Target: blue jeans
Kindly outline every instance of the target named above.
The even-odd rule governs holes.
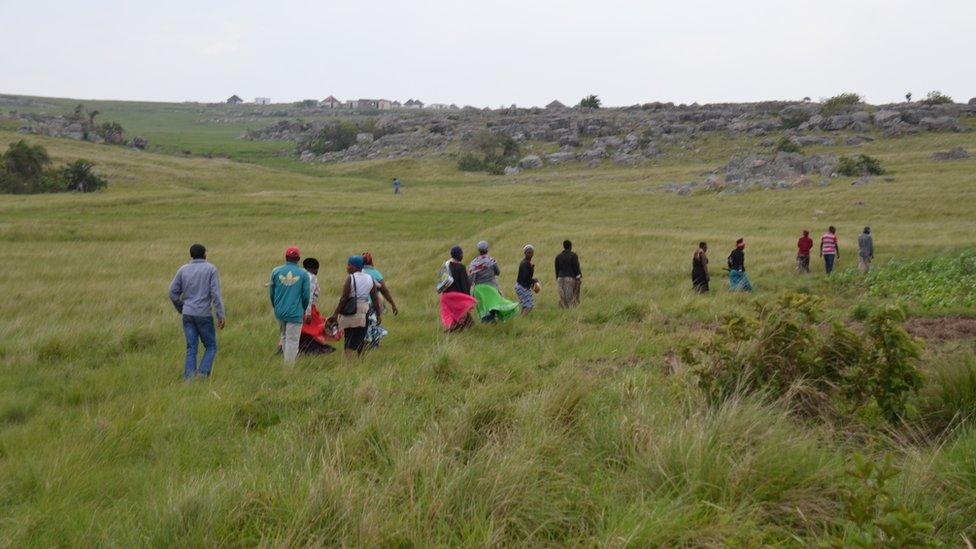
[[[182,319],[184,332],[186,340],[186,353],[183,379],[190,379],[196,375],[209,376],[211,372],[217,350],[215,324],[212,316],[199,316],[183,315]],[[197,360],[198,344],[202,341],[205,351],[199,365],[199,371],[197,367]]]
[[[834,263],[836,256],[835,254],[824,254],[823,257],[825,265],[826,273],[828,275],[832,274]]]

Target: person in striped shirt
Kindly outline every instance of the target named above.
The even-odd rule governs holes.
[[[828,276],[832,273],[835,261],[839,256],[839,244],[836,234],[836,230],[834,226],[830,226],[827,233],[823,234],[821,238],[820,249],[820,253],[824,260],[826,273]]]

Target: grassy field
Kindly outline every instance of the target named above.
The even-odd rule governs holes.
[[[895,180],[854,187],[843,177],[824,188],[683,197],[647,190],[667,182],[692,180],[756,143],[714,136],[699,142],[700,151],[631,168],[548,168],[503,178],[456,172],[450,162],[406,160],[306,167],[184,157],[35,137],[59,162],[90,157],[111,183],[106,193],[0,197],[0,360],[0,544],[7,546],[418,545],[810,545],[845,534],[845,470],[853,454],[892,454],[903,471],[894,481],[895,500],[934,524],[933,538],[957,546],[976,536],[976,432],[968,423],[937,437],[920,436],[912,426],[847,429],[795,418],[782,405],[747,396],[709,406],[691,375],[671,358],[678,346],[704,338],[723,314],[793,288],[823,295],[836,318],[845,319],[850,306],[871,300],[857,286],[792,275],[795,240],[804,227],[819,235],[830,223],[840,228],[842,270],[854,267],[850,245],[864,224],[874,229],[878,263],[939,255],[973,246],[976,159],[936,163],[931,152],[976,143],[972,134],[915,136],[836,151],[863,151],[880,158]],[[262,284],[289,244],[321,260],[322,308],[329,311],[337,297],[346,256],[369,249],[400,304],[401,315],[384,318],[390,333],[380,350],[357,362],[334,356],[300,359],[295,370],[284,369],[274,351],[278,331]],[[509,295],[522,245],[535,244],[544,290],[534,315],[449,336],[440,332],[433,273],[454,243],[471,252],[481,238],[490,241]],[[213,377],[206,382],[181,383],[183,340],[178,317],[165,297],[169,281],[194,241],[204,243],[221,274],[228,314]],[[755,295],[729,294],[715,275],[710,296],[690,292],[690,260],[698,240],[709,241],[716,269],[739,236],[744,236]],[[151,111],[110,117],[126,126],[158,115],[160,153],[190,148],[248,152],[233,131]],[[585,272],[581,308],[558,311],[550,263],[565,238],[573,239]],[[948,365],[974,368],[972,338],[930,344],[922,358],[931,385]],[[404,181],[404,195],[394,198],[387,182],[396,175]],[[0,148],[24,136],[0,131]],[[913,314],[942,314],[913,306]]]

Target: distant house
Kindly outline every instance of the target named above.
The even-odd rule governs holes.
[[[257,97],[253,100],[255,104],[263,105],[267,105],[271,104],[271,99],[267,97]]]
[[[404,108],[413,109],[420,109],[424,108],[424,103],[421,101],[412,99],[408,99],[403,105]]]
[[[225,101],[228,104],[241,104],[245,101],[237,95],[233,95]]]
[[[323,107],[333,109],[341,108],[343,103],[333,96],[331,95],[324,100],[319,104]]]
[[[384,99],[380,99],[378,100],[377,101],[377,108],[380,110],[389,110],[392,106],[392,102],[388,100]]]
[[[430,104],[426,107],[429,109],[436,110],[446,110],[450,108],[450,106],[446,104],[436,103],[432,104]]]
[[[359,99],[351,102],[351,108],[357,110],[380,110],[380,100],[374,99]]]
[[[401,102],[395,100],[391,102],[391,108],[398,109],[398,108],[402,108],[402,106]]]
[[[545,108],[551,110],[555,110],[564,109],[567,107],[559,101],[557,100],[553,100],[552,102],[548,104]]]

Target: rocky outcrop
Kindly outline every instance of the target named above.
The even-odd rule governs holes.
[[[938,160],[960,160],[970,158],[971,154],[965,149],[961,147],[956,147],[947,151],[939,151],[932,154],[932,158]]]

